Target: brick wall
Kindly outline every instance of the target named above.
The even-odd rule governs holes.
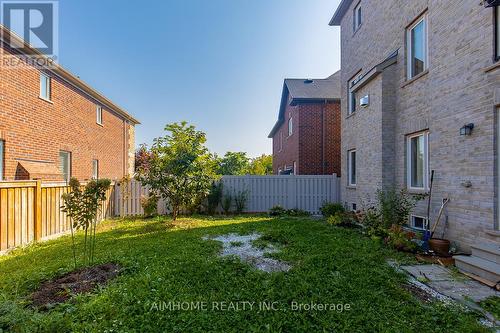
[[[92,177],[92,159],[99,160],[99,176],[103,178],[119,179],[132,168],[130,151],[134,149],[134,135],[133,126],[111,111],[103,107],[103,126],[96,123],[96,106],[97,102],[56,76],[48,73],[52,78],[52,101],[48,102],[39,98],[40,86],[39,70],[22,62],[15,68],[0,66],[0,132],[5,143],[5,159],[4,180],[12,180],[16,178],[16,170],[20,170],[17,178],[27,178],[27,174],[18,167],[21,160],[48,162],[59,166],[59,152],[62,150],[71,152],[72,160],[71,175],[82,180]],[[15,57],[8,48],[2,48],[2,57]]]
[[[449,222],[445,237],[455,241],[466,250],[472,242],[496,240],[491,231],[498,229],[497,170],[497,111],[493,92],[500,87],[500,66],[494,67],[493,54],[493,8],[486,9],[475,1],[416,0],[405,2],[404,7],[399,0],[362,0],[363,24],[357,32],[353,33],[352,8],[360,2],[354,1],[341,22],[342,66],[342,166],[344,176],[342,180],[342,199],[350,205],[367,206],[375,199],[377,188],[393,186],[406,187],[406,136],[417,131],[429,130],[429,169],[436,172],[430,218],[435,221],[442,198],[449,198],[450,202],[445,212]],[[406,81],[406,28],[425,10],[428,18],[429,72],[416,80]],[[354,115],[348,116],[348,81],[359,72],[365,74],[398,49],[397,63],[372,80],[358,92],[358,96],[370,95],[370,107],[358,109]],[[357,148],[357,187],[352,189],[347,186],[347,150]],[[475,128],[471,136],[461,137],[458,130],[466,123],[475,123]],[[421,202],[415,210],[416,214],[425,216],[425,202]],[[461,186],[466,181],[472,181],[472,188]]]
[[[278,174],[278,169],[285,170],[285,166],[292,167],[296,163],[298,174],[303,175],[340,174],[340,147],[341,143],[340,134],[340,103],[336,102],[330,102],[328,103],[309,103],[290,106],[288,102],[285,112],[285,120],[273,137],[273,169],[275,174]],[[288,137],[288,119],[293,116],[293,134]],[[280,152],[280,132],[283,136],[283,148]],[[323,139],[325,144],[323,149]]]

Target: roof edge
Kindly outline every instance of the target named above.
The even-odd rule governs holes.
[[[330,26],[340,26],[341,22],[342,19],[351,5],[353,1],[354,0],[342,0],[329,23]]]
[[[84,93],[102,104],[120,116],[136,125],[140,124],[140,122],[120,107],[114,103],[102,94],[93,88],[64,68],[58,64],[54,64],[54,68],[46,67],[47,70],[55,74]],[[24,40],[6,27],[0,23],[0,40],[6,43],[4,36],[6,35],[10,38],[14,39],[16,43],[20,43],[24,44],[29,52],[24,52],[20,49],[15,51],[28,56],[33,55],[47,59],[47,56],[26,43]]]

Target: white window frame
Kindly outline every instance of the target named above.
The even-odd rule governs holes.
[[[51,101],[51,77],[48,75],[44,73],[40,73],[40,78],[39,97],[42,99],[47,101]],[[47,96],[44,96],[42,90],[42,80],[45,80],[46,82],[47,92]]]
[[[5,146],[5,142],[4,140],[0,140],[0,181],[3,181],[4,179],[4,156]]]
[[[293,174],[296,175],[297,175],[298,170],[297,169],[297,164],[295,160],[293,163]]]
[[[98,105],[96,107],[96,123],[100,125],[102,125],[103,124],[102,119],[102,106]]]
[[[93,159],[92,162],[92,178],[94,179],[98,179],[99,177],[99,160],[97,159]]]
[[[422,191],[427,191],[429,188],[429,131],[423,131],[407,136],[406,141],[407,139],[407,157],[406,155],[407,163],[407,187],[409,190]],[[424,154],[423,187],[416,187],[412,186],[412,176],[411,172],[412,168],[411,155],[411,145],[412,139],[417,138],[423,136],[424,138]]]
[[[288,123],[288,136],[291,136],[293,133],[293,117],[290,117]]]
[[[357,155],[356,153],[356,149],[353,149],[348,151],[348,186],[352,187],[356,187],[357,183],[357,182],[356,163],[353,168],[353,163],[352,154]],[[354,172],[354,183],[352,182],[353,174],[353,170]]]
[[[427,218],[423,216],[411,214],[410,219],[409,225],[413,228],[419,230],[427,230],[428,228],[428,222]],[[415,218],[418,218],[423,219],[423,228],[416,227],[415,224]]]
[[[61,160],[62,156],[62,155],[66,155],[68,159],[68,175],[66,179],[64,179],[64,181],[69,182],[72,176],[72,153],[68,151],[61,150],[60,152],[59,150],[59,157]],[[63,170],[60,171],[63,172]]]
[[[427,14],[425,14],[420,17],[410,26],[406,30],[406,69],[407,79],[410,80],[416,76],[421,74],[426,71],[429,67],[429,44],[428,23]],[[422,22],[424,23],[424,70],[420,73],[415,75],[413,72],[413,60],[412,56],[413,52],[412,41],[412,32],[414,28]]]
[[[362,13],[361,2],[354,8],[353,15],[353,32],[356,32],[361,27],[362,23]]]

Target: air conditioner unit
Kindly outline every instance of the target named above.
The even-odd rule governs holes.
[[[361,107],[365,107],[369,106],[369,95],[367,95],[363,97],[360,100],[360,105]]]

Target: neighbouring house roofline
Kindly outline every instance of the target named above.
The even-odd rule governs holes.
[[[392,53],[383,61],[375,66],[358,80],[356,82],[350,89],[353,92],[355,92],[370,82],[374,78],[379,74],[383,72],[385,69],[394,64],[397,63],[397,58],[399,50],[397,50]]]
[[[341,97],[340,92],[340,71],[338,71],[325,79],[285,79],[284,81],[278,119],[267,138],[272,138],[278,130],[285,120],[285,112],[288,101],[289,94],[291,98],[289,105],[295,106],[299,104],[308,103],[316,103],[340,101]]]
[[[99,92],[91,87],[83,81],[58,64],[53,64],[50,68],[48,67],[45,69],[56,75],[88,96],[102,104],[104,106],[135,125],[140,124],[140,122],[123,109],[114,103]],[[38,57],[42,57],[48,59],[46,56],[36,49],[27,44],[23,39],[4,26],[0,24],[0,39],[3,43],[7,43],[4,36],[8,36],[10,40],[19,45],[24,45],[24,49],[18,49],[19,53],[29,56],[33,55]]]
[[[351,5],[353,1],[354,0],[342,0],[329,23],[330,26],[340,26],[341,22],[342,19],[348,10]]]

